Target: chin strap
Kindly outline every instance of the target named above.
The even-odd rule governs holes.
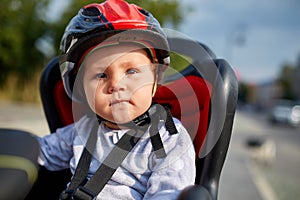
[[[157,158],[162,158],[167,156],[159,133],[158,127],[160,122],[163,121],[167,129],[171,135],[177,133],[177,130],[173,121],[170,110],[165,106],[158,104],[153,104],[146,113],[129,123],[121,124],[131,129],[124,134],[120,140],[119,140],[92,177],[88,181],[87,176],[97,139],[98,124],[94,126],[81,156],[73,177],[67,189],[61,193],[60,198],[62,200],[69,200],[73,199],[84,200],[89,200],[96,199],[96,197],[101,191],[128,154],[138,142],[142,136],[149,127],[150,137],[153,148]],[[98,120],[104,120],[98,117]]]
[[[162,158],[166,156],[165,150],[160,136],[158,128],[160,122],[163,122],[165,124],[166,128],[171,135],[178,133],[178,132],[175,125],[168,105],[166,105],[156,104],[156,103],[151,105],[149,109],[143,114],[138,117],[132,121],[127,123],[122,124],[118,124],[105,119],[97,115],[97,116],[99,123],[103,122],[107,122],[118,127],[118,126],[127,127],[131,129],[136,129],[142,127],[149,127],[150,125],[149,133],[150,131],[150,137],[153,148],[157,158]]]

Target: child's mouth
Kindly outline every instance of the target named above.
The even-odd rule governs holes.
[[[127,100],[115,100],[111,102],[110,105],[111,106],[122,103],[128,103],[131,101]]]

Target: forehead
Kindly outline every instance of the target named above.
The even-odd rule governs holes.
[[[97,46],[88,52],[86,56],[84,57],[83,64],[87,64],[89,65],[93,63],[101,63],[104,65],[108,65],[122,57],[129,54],[134,54],[135,56],[129,61],[133,62],[137,61],[142,57],[150,61],[149,55],[144,47],[138,44],[132,43],[126,43],[122,44],[117,44],[119,45],[111,44],[101,45],[101,44]]]

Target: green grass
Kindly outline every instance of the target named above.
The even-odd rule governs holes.
[[[36,73],[38,74],[33,75],[31,79],[25,80],[21,82],[15,76],[11,75],[9,76],[4,84],[0,86],[0,100],[3,101],[25,102],[32,103],[40,103],[39,88],[40,73]]]

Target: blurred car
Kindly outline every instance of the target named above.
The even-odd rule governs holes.
[[[273,106],[269,114],[269,118],[272,123],[276,123],[287,124],[294,127],[299,127],[300,125],[300,102],[293,101],[289,100],[278,100]]]

